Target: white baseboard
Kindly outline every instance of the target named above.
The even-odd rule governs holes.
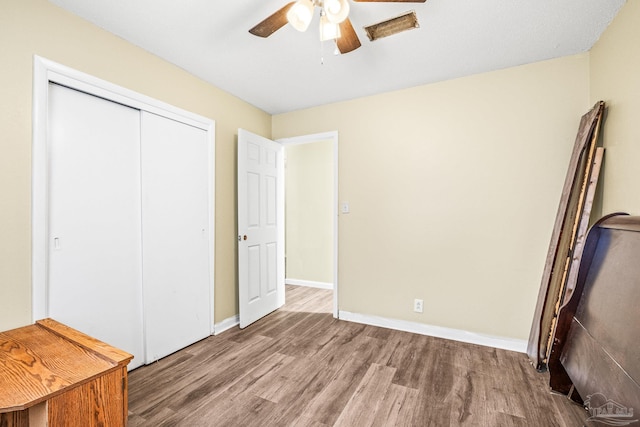
[[[221,322],[214,324],[214,335],[217,335],[221,333],[238,325],[239,325],[239,315],[236,315],[225,319]]]
[[[284,283],[290,285],[303,286],[317,288],[331,290],[333,290],[333,284],[331,283],[311,281],[298,279],[292,279],[286,278]]]
[[[409,332],[463,342],[518,352],[522,353],[526,353],[527,345],[527,341],[516,339],[486,335],[462,330],[431,325],[408,321],[392,319],[369,315],[348,312],[340,310],[338,317],[339,319],[364,324]]]

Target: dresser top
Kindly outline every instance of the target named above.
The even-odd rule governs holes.
[[[134,356],[93,338],[52,319],[42,319],[34,324],[0,333],[0,409],[0,413],[26,409],[68,389],[85,383],[105,373],[127,365]]]

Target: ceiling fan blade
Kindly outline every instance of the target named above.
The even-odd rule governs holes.
[[[265,19],[249,30],[250,33],[257,36],[265,38],[270,36],[276,31],[288,23],[286,15],[289,9],[289,8],[296,2],[292,1]]]
[[[394,2],[403,3],[424,3],[427,1],[425,0],[354,0],[352,1],[359,2],[377,2],[396,3]]]
[[[361,43],[348,17],[343,22],[339,24],[341,36],[336,40],[337,47],[341,54],[344,54],[352,51],[360,47]]]

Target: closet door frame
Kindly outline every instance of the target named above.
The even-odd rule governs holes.
[[[55,83],[140,110],[152,113],[202,129],[207,132],[208,148],[208,216],[209,220],[208,251],[210,259],[209,279],[210,307],[210,334],[214,335],[214,288],[215,266],[214,250],[215,234],[215,122],[205,117],[186,111],[163,102],[70,68],[34,54],[33,86],[32,173],[32,321],[48,317],[48,272],[49,234],[48,225],[49,221],[48,142],[48,131],[47,127],[49,83]]]

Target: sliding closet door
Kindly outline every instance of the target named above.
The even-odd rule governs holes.
[[[209,252],[209,223],[208,212],[209,190],[209,149],[206,131],[150,113],[142,112],[142,155],[143,277],[146,349],[147,364],[210,335],[211,327],[210,309],[212,298],[209,281],[209,269],[212,256]]]
[[[125,106],[55,84],[49,84],[49,134],[48,143],[49,160],[48,305],[48,316],[135,355],[129,369],[141,365],[144,361],[142,320],[140,176],[140,111]]]

